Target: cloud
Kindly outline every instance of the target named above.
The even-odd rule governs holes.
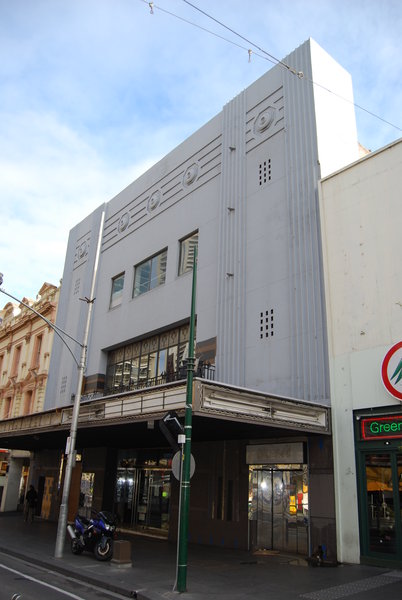
[[[356,102],[400,126],[402,59],[400,36],[402,21],[402,5],[395,0],[380,1],[368,0],[294,0],[285,11],[280,4],[250,0],[194,1],[198,6],[249,39],[243,40],[180,0],[158,0],[151,16],[148,3],[137,0],[34,0],[14,0],[0,3],[0,54],[8,59],[0,62],[0,186],[2,235],[0,239],[0,269],[5,273],[5,288],[19,296],[34,296],[45,280],[56,284],[62,275],[68,232],[78,222],[98,206],[118,193],[140,174],[220,111],[224,105],[272,66],[271,61],[258,57],[256,48],[249,63],[247,49],[252,41],[280,59],[311,36],[352,74]],[[361,111],[357,111],[360,142],[373,150],[400,136],[398,131]],[[234,45],[161,11],[159,7],[176,14],[233,41]]]
[[[27,112],[16,115],[1,115],[1,120],[7,120],[7,127],[3,128],[4,136],[0,141],[0,196],[2,200],[2,233],[0,240],[1,270],[5,276],[5,284],[12,295],[34,297],[44,281],[57,284],[62,275],[63,265],[69,230],[99,205],[108,200],[153,163],[155,156],[119,168],[110,165],[103,156],[96,152],[95,145],[52,115]]]

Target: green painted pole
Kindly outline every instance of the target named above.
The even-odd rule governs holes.
[[[185,436],[185,441],[183,451],[183,457],[181,489],[181,505],[179,526],[178,549],[177,582],[177,592],[186,592],[187,570],[188,540],[188,529],[190,498],[190,479],[191,457],[192,425],[193,376],[195,359],[194,352],[195,309],[196,295],[197,259],[197,249],[195,246],[193,265],[192,292],[190,324],[189,341],[189,353],[187,367],[187,378],[186,399],[185,422],[184,428]]]

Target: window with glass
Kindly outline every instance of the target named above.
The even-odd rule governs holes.
[[[189,324],[182,326],[111,351],[108,356],[105,393],[108,394],[151,386],[178,380],[186,378],[187,372],[187,361],[189,354]]]
[[[165,283],[167,260],[167,248],[165,250],[135,266],[134,284],[133,297],[136,297]]]
[[[125,273],[123,272],[112,279],[112,283],[110,303],[110,309],[121,304],[124,286],[124,281]]]
[[[18,372],[21,354],[22,349],[22,345],[20,345],[15,348],[14,352],[13,363],[11,374],[12,378],[18,375]]]
[[[32,365],[31,363],[32,368],[38,368],[40,365],[40,358],[43,338],[42,335],[38,335],[35,340],[34,350],[32,356]]]
[[[12,408],[12,398],[10,397],[6,398],[5,398],[4,402],[3,413],[3,418],[6,419],[11,418]]]
[[[181,275],[187,272],[192,271],[194,260],[194,253],[198,246],[198,230],[180,241],[179,266],[178,270],[178,274]]]
[[[370,552],[386,554],[393,554],[397,552],[400,527],[400,507],[402,484],[400,478],[402,470],[402,454],[382,453],[366,453],[365,460],[365,470],[368,526],[368,548]]]
[[[25,394],[24,400],[23,411],[23,415],[27,415],[32,413],[33,411],[33,390],[28,390]]]

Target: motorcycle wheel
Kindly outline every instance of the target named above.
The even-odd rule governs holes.
[[[94,554],[96,559],[100,561],[106,561],[111,559],[113,554],[113,543],[111,538],[106,538],[104,544],[100,541],[95,545],[94,550]]]
[[[82,554],[82,553],[84,549],[77,539],[72,539],[71,542],[71,550],[73,554],[78,555]]]

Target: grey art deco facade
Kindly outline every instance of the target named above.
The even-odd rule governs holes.
[[[99,239],[100,251],[88,352],[84,396],[79,425],[80,472],[91,475],[91,502],[117,511],[124,527],[176,538],[177,485],[171,471],[173,452],[159,430],[158,422],[169,409],[183,416],[193,249],[197,245],[196,366],[194,392],[193,453],[196,465],[191,492],[190,537],[199,543],[308,552],[320,543],[332,560],[336,555],[328,370],[317,190],[319,178],[357,158],[358,147],[353,105],[339,98],[353,99],[350,76],[311,39],[284,59],[289,68],[277,65],[231,101],[216,116],[112,200],[98,208],[70,231],[56,324],[79,339],[85,326],[87,304],[79,299],[89,296]],[[76,388],[76,368],[64,345],[55,340],[45,404],[48,413],[60,415],[59,431],[68,430],[72,398]],[[312,79],[334,90],[335,96],[312,84]]]

